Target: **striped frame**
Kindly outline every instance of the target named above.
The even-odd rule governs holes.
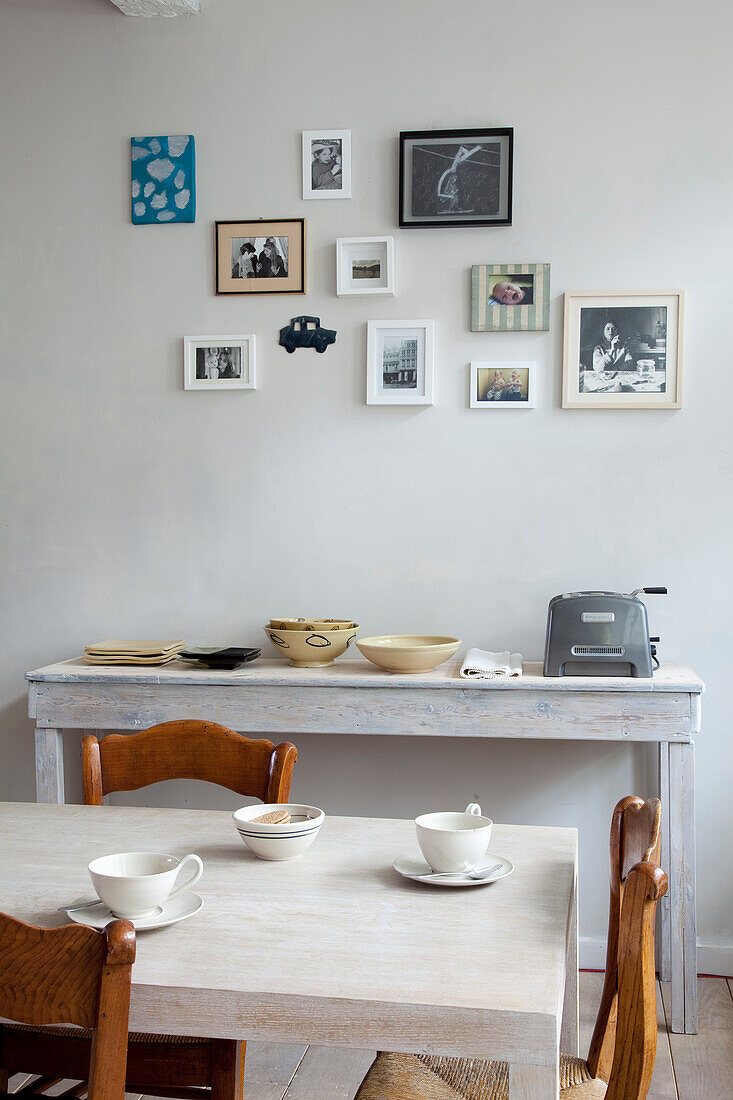
[[[476,332],[499,331],[549,331],[550,277],[550,263],[540,264],[509,264],[473,265],[472,273],[471,330]],[[505,306],[490,302],[489,281],[491,275],[516,276],[531,273],[534,277],[534,304],[528,305]]]

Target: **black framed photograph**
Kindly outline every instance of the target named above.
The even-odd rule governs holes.
[[[403,227],[460,226],[508,226],[512,220],[513,128],[413,131],[400,133],[399,225]]]
[[[216,259],[216,294],[268,293],[305,293],[305,219],[295,219],[228,222],[217,221],[215,225]]]

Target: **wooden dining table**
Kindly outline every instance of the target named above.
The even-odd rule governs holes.
[[[205,871],[196,888],[205,906],[189,919],[166,928],[138,932],[129,1027],[140,1031],[476,1057],[510,1062],[511,1100],[557,1100],[559,1088],[559,1050],[577,1054],[577,830],[495,824],[488,849],[513,861],[514,873],[498,882],[451,889],[404,880],[392,867],[394,858],[417,849],[413,821],[328,816],[312,847],[301,858],[279,862],[260,861],[243,845],[227,811],[0,803],[0,910],[49,928],[69,919],[58,907],[82,896],[94,897],[86,865],[97,856],[123,851],[152,850],[182,856],[192,851],[202,858]]]

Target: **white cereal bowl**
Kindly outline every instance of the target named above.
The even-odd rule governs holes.
[[[295,804],[261,804],[241,808],[233,812],[233,821],[242,840],[258,858],[269,860],[288,860],[299,856],[306,852],[316,838],[325,818],[324,812],[317,807]],[[252,819],[277,810],[287,810],[291,816],[291,822],[279,824],[257,822]]]

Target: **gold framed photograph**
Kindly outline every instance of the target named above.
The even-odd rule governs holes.
[[[294,219],[243,221],[216,221],[215,226],[216,294],[271,293],[305,293],[305,219]]]
[[[649,291],[565,292],[562,408],[591,409],[680,409],[682,404],[682,353],[684,292],[679,290],[653,292]]]

